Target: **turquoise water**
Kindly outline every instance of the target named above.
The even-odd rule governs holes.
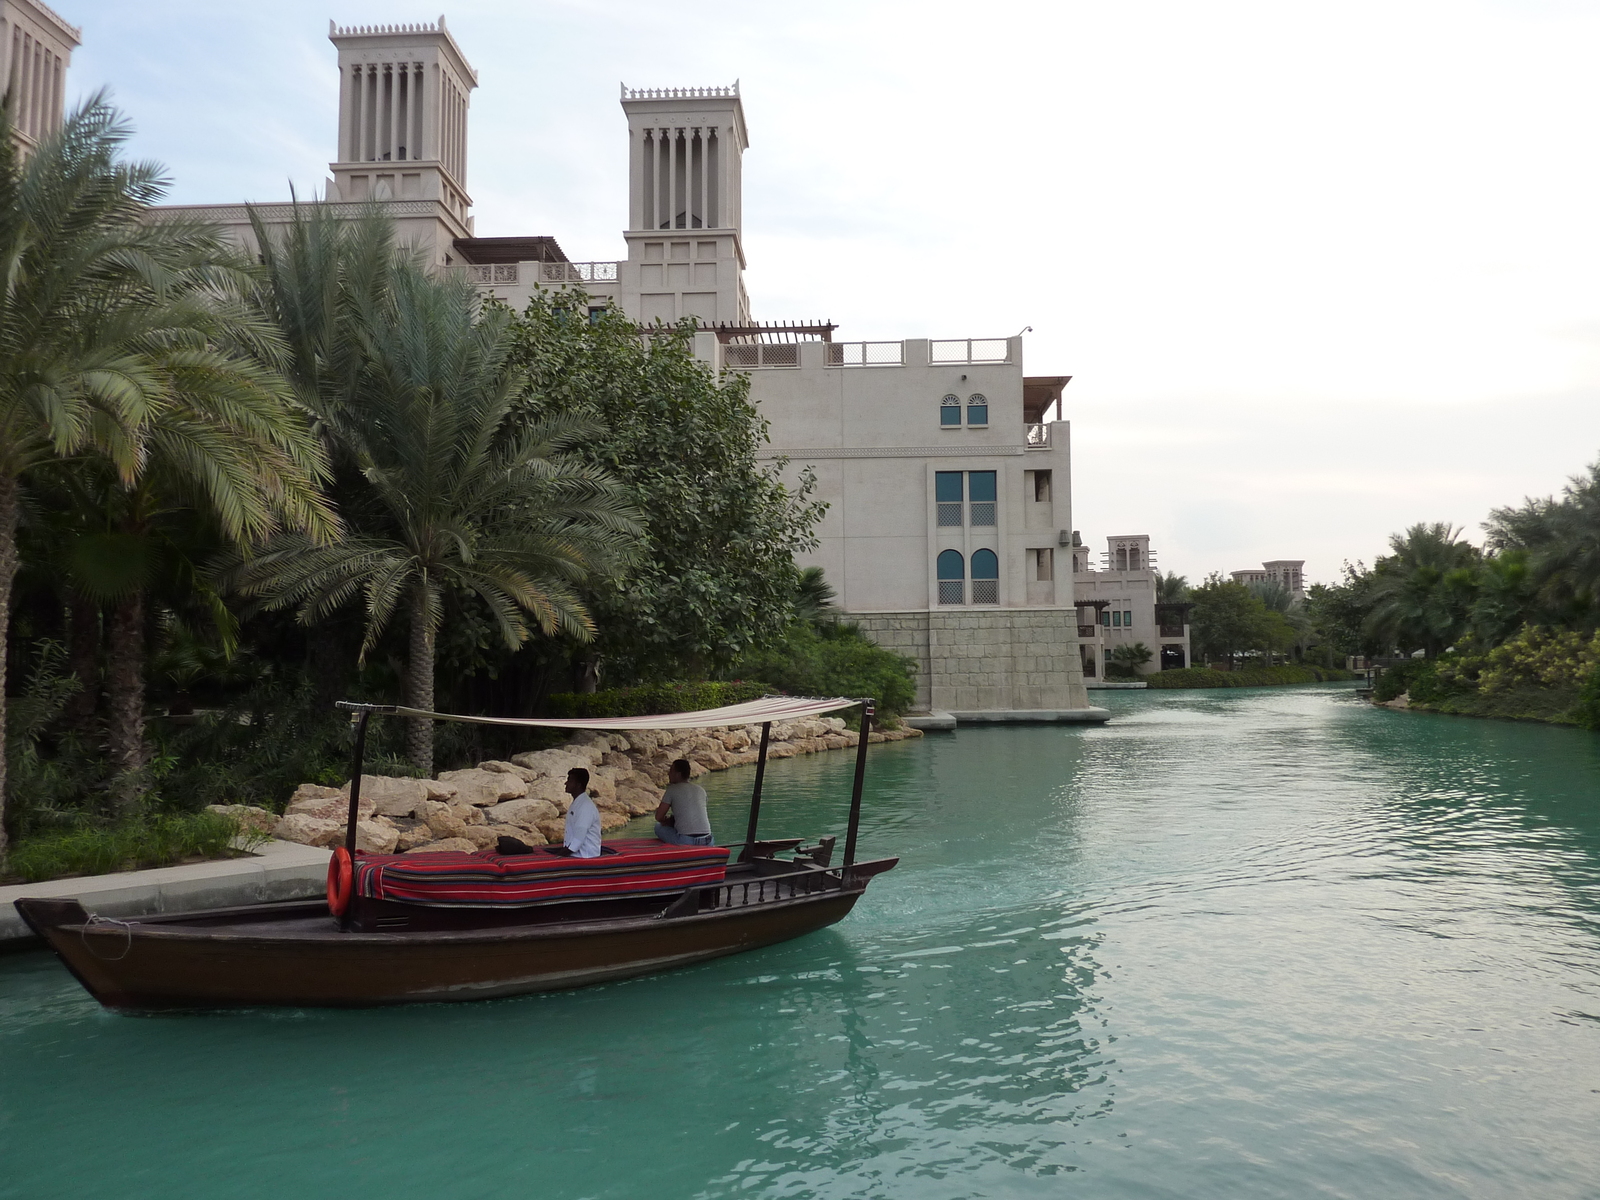
[[[873,754],[863,852],[904,856],[843,924],[800,941],[664,976],[514,1001],[348,1013],[292,1010],[136,1018],[104,1013],[44,954],[0,958],[0,1197],[652,1197],[1541,1197],[1596,1197],[1600,1177],[1600,737],[1575,731],[1374,710],[1334,687],[1201,694],[1107,694],[1117,719],[1104,729],[993,728],[881,747]],[[764,832],[806,834],[842,824],[852,755],[775,763]],[[715,819],[723,832],[741,829],[748,770],[713,777]]]

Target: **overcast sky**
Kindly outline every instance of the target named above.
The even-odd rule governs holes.
[[[573,260],[622,257],[627,147],[617,87],[741,83],[752,144],[744,160],[747,280],[757,318],[833,318],[843,339],[1028,335],[1028,373],[1073,375],[1065,400],[1074,438],[1073,524],[1096,546],[1108,534],[1150,532],[1161,566],[1191,576],[1303,556],[1310,579],[1332,580],[1344,559],[1373,559],[1389,533],[1419,520],[1452,520],[1476,539],[1489,508],[1552,492],[1600,453],[1600,69],[1600,5],[1572,0],[1343,0],[1327,3],[1161,0],[1128,3],[646,3],[629,0],[458,0],[446,18],[481,80],[472,100],[469,180],[480,235],[554,234]],[[335,144],[337,77],[326,25],[434,20],[439,1],[237,4],[192,0],[57,0],[58,12],[85,31],[70,77],[76,94],[108,85],[137,128],[135,151],[168,165],[174,203],[264,201],[321,188]]]

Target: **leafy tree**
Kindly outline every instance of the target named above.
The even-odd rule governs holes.
[[[1223,578],[1219,573],[1213,572],[1202,585],[1193,589],[1191,594],[1195,607],[1191,615],[1191,639],[1197,653],[1201,658],[1232,658],[1243,652],[1260,647],[1265,608],[1244,584]]]
[[[1373,654],[1380,650],[1377,641],[1364,628],[1371,606],[1370,597],[1371,574],[1360,561],[1353,565],[1347,561],[1343,564],[1342,579],[1334,585],[1313,584],[1308,587],[1305,613],[1311,627],[1311,638],[1323,648],[1330,667],[1338,664],[1332,660],[1352,656]]]
[[[516,360],[528,373],[521,409],[534,418],[562,415],[593,421],[600,429],[577,449],[588,463],[618,475],[645,516],[642,561],[628,575],[599,581],[585,592],[598,629],[592,649],[613,682],[715,674],[742,653],[783,633],[793,616],[796,597],[795,555],[816,545],[812,529],[823,513],[809,471],[793,491],[782,482],[780,461],[763,465],[755,457],[766,438],[766,423],[749,399],[747,377],[733,372],[717,379],[693,357],[689,328],[642,339],[636,327],[610,310],[591,323],[572,317],[586,308],[581,296],[563,293],[537,296],[515,322]]]
[[[1459,540],[1460,530],[1446,523],[1420,523],[1390,538],[1391,555],[1378,559],[1369,595],[1371,606],[1365,625],[1374,635],[1404,650],[1423,649],[1430,659],[1469,630],[1477,588],[1477,572],[1481,556],[1477,548]]]
[[[304,536],[282,535],[231,574],[244,593],[260,596],[270,606],[295,606],[306,624],[324,619],[359,594],[365,605],[364,659],[397,614],[404,610],[409,631],[405,694],[410,707],[433,709],[436,642],[447,593],[469,593],[491,616],[505,645],[514,650],[538,631],[582,641],[593,637],[595,624],[577,590],[583,583],[627,565],[638,527],[632,511],[608,472],[566,452],[600,432],[592,422],[574,413],[527,419],[515,403],[524,378],[513,348],[513,317],[501,306],[481,311],[471,283],[457,277],[433,278],[419,262],[392,262],[383,294],[359,298],[361,358],[340,405],[324,403],[322,415],[342,454],[359,467],[364,486],[342,508],[350,534],[329,546],[313,546]],[[433,722],[417,718],[408,729],[407,755],[417,769],[432,772]]]
[[[159,471],[182,482],[190,499],[206,503],[228,536],[246,539],[262,535],[286,518],[314,528],[320,520],[311,479],[320,467],[285,419],[282,385],[265,365],[277,351],[269,332],[237,298],[240,275],[228,268],[214,232],[185,223],[145,221],[148,206],[160,199],[165,186],[155,165],[118,161],[129,131],[101,94],[77,109],[24,160],[12,132],[12,102],[0,109],[0,260],[7,264],[0,287],[0,698],[4,693],[4,644],[18,559],[16,536],[24,476],[40,464],[75,455],[96,455],[126,492],[137,490]],[[135,766],[138,717],[133,714],[115,752]],[[231,430],[248,431],[249,445],[232,442]],[[0,820],[0,854],[6,845]]]
[[[1157,603],[1182,603],[1191,599],[1191,591],[1187,578],[1173,573],[1163,574],[1157,570],[1154,576]]]

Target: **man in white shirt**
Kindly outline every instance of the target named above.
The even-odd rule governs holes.
[[[599,811],[586,791],[589,781],[589,771],[583,768],[573,768],[568,774],[564,790],[573,798],[566,816],[564,845],[573,856],[587,858],[600,856],[601,851],[601,828]]]
[[[703,788],[690,782],[690,763],[680,758],[668,767],[669,784],[656,811],[655,835],[659,840],[678,845],[708,846],[714,844],[706,808],[707,798]]]

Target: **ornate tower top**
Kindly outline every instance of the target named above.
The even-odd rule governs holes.
[[[340,199],[439,199],[465,225],[471,202],[465,191],[467,163],[467,123],[470,92],[477,86],[477,75],[448,31],[443,15],[434,23],[340,27],[330,20],[329,37],[337,48],[341,81],[337,161],[331,165]]]
[[[629,123],[630,155],[629,231],[680,229],[739,229],[741,216],[741,160],[748,143],[738,81],[730,86],[678,88],[621,88],[621,102]]]

